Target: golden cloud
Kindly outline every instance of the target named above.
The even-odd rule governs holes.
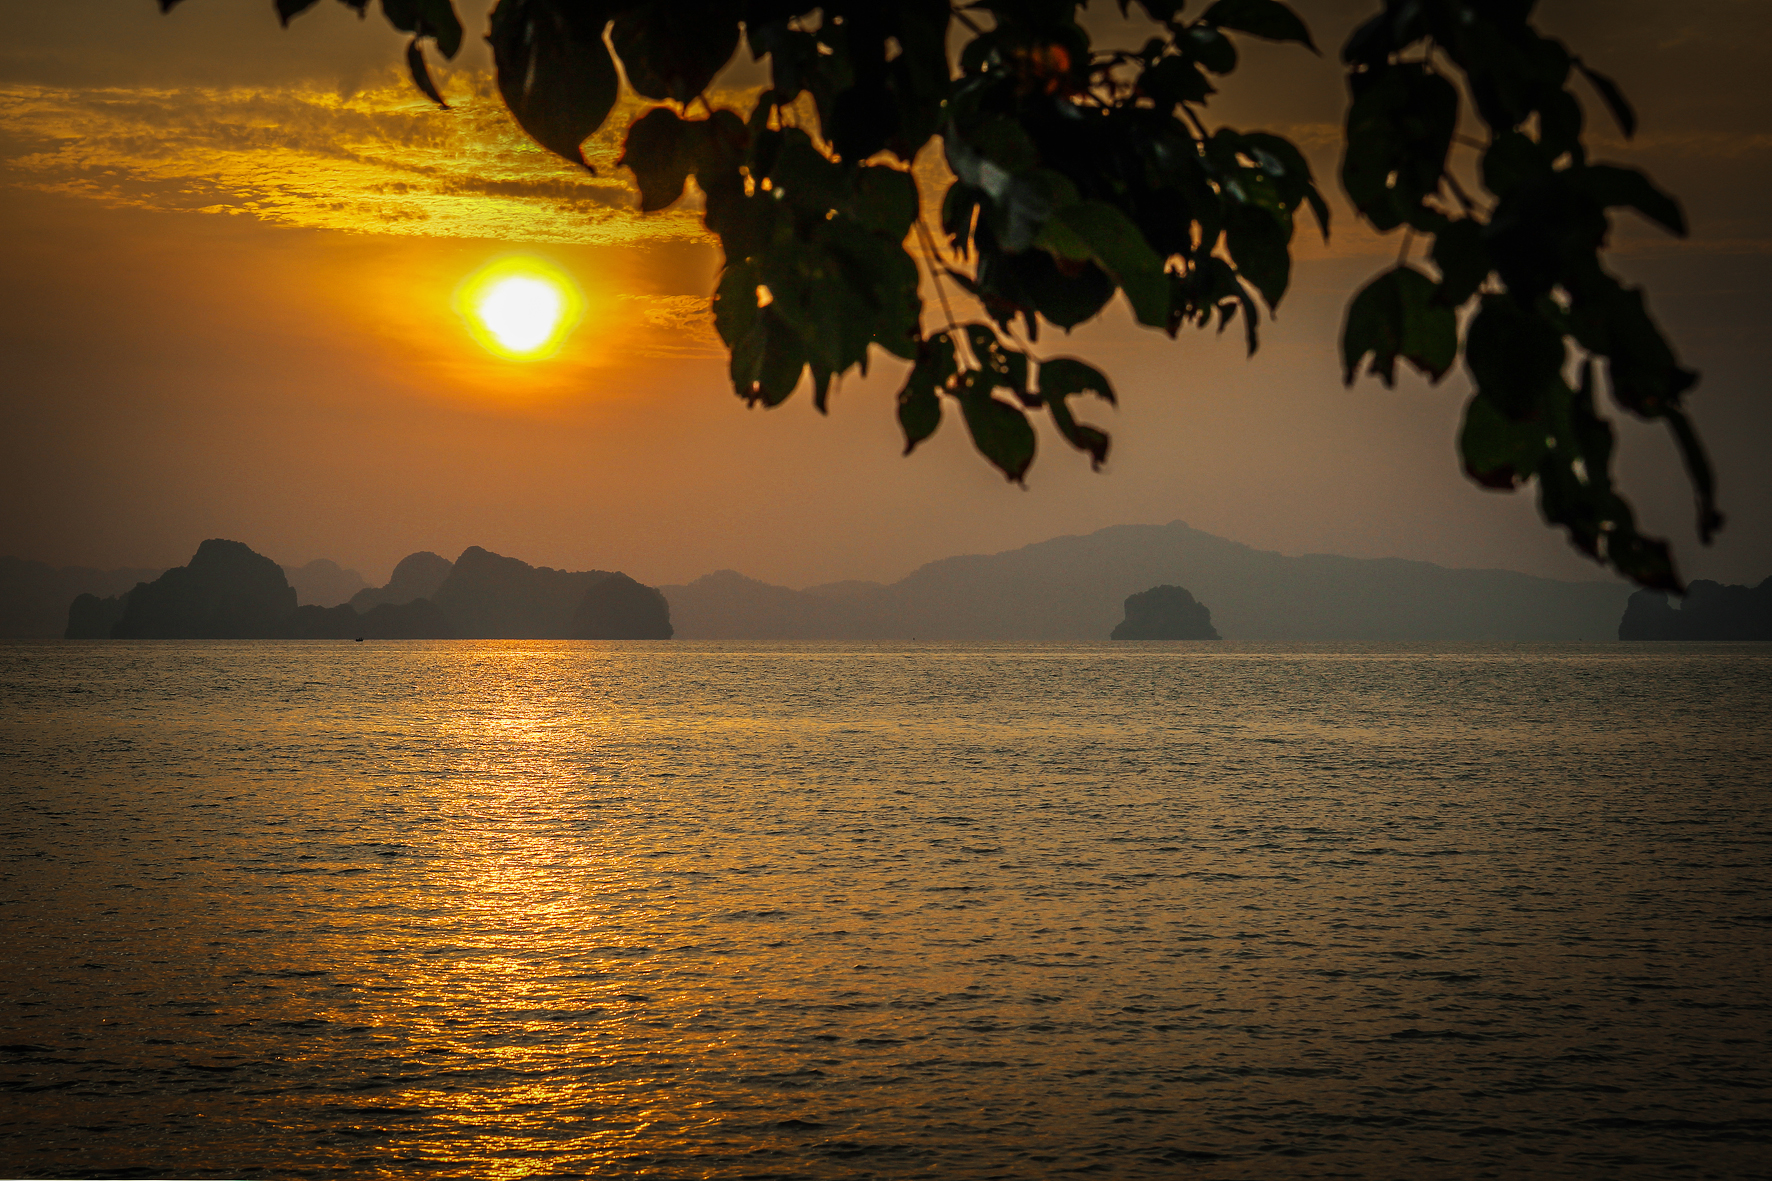
[[[622,294],[616,298],[639,318],[646,327],[657,331],[651,334],[656,340],[640,345],[643,355],[667,356],[726,356],[726,349],[714,326],[710,300],[705,297],[677,295],[646,295]]]
[[[626,126],[643,104],[626,101],[584,149],[597,174],[588,175],[532,144],[505,111],[489,76],[457,72],[445,86],[453,110],[439,111],[400,77],[345,95],[322,89],[75,89],[14,85],[0,87],[0,143],[15,183],[137,208],[243,214],[286,225],[354,232],[573,244],[607,244],[704,238],[699,212],[689,205],[641,218],[630,174],[615,165]]]

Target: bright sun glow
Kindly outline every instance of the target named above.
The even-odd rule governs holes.
[[[456,304],[474,338],[491,352],[513,360],[539,359],[554,354],[577,324],[584,302],[573,279],[549,264],[533,258],[509,258],[490,264],[467,280],[457,294]]]

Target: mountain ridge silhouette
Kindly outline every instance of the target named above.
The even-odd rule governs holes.
[[[1176,521],[1163,525],[1117,525],[1083,535],[1068,535],[993,554],[956,555],[928,563],[892,584],[834,583],[795,592],[724,570],[687,584],[662,586],[680,639],[741,639],[1024,641],[1104,641],[1119,621],[1126,597],[1163,584],[1183,586],[1212,608],[1212,620],[1226,640],[1517,641],[1611,640],[1631,589],[1621,582],[1567,582],[1508,571],[1454,569],[1416,560],[1313,554],[1291,557],[1213,535]]]

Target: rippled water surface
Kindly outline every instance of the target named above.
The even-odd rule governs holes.
[[[545,643],[114,643],[0,644],[0,1042],[0,1175],[23,1177],[1053,1177],[1743,1177],[1772,1175],[1772,856],[1772,646],[1638,645],[1288,649],[1212,644],[963,647]]]

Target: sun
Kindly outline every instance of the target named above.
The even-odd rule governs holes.
[[[538,360],[555,354],[582,317],[584,300],[572,278],[553,265],[533,257],[512,257],[493,262],[467,278],[456,293],[455,305],[473,337],[490,352],[511,360]]]

